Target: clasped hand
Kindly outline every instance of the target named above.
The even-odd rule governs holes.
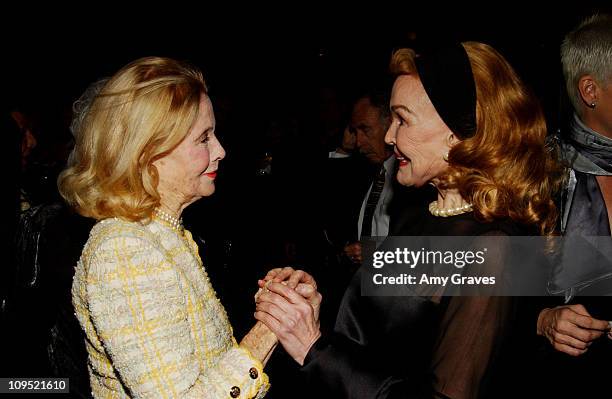
[[[307,354],[311,347],[320,337],[319,313],[322,296],[317,290],[316,283],[312,276],[302,270],[295,270],[290,267],[271,269],[263,280],[259,280],[260,291],[256,295],[256,310],[254,315],[256,319],[264,323],[278,338],[281,344],[290,356],[302,366]]]

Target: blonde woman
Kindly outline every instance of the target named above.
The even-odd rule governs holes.
[[[270,386],[263,367],[277,343],[276,337],[259,321],[238,345],[227,316],[212,287],[191,235],[182,225],[181,214],[185,208],[200,198],[214,194],[216,173],[226,153],[216,136],[213,110],[202,75],[193,67],[167,58],[143,58],[129,64],[116,73],[101,89],[83,120],[69,167],[59,177],[59,187],[64,198],[79,214],[97,219],[78,264],[72,288],[73,304],[79,321],[86,334],[91,389],[94,397],[153,397],[262,398]]]

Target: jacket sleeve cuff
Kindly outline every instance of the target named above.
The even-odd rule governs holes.
[[[215,369],[220,374],[216,388],[217,391],[225,392],[228,398],[263,398],[267,392],[270,386],[268,377],[263,371],[263,365],[251,355],[249,351],[236,344],[222,358]]]

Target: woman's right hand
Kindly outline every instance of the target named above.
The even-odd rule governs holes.
[[[267,289],[257,297],[255,318],[265,324],[277,337],[289,355],[302,366],[307,354],[311,347],[321,336],[319,321],[315,314],[314,308],[308,300],[287,285],[272,281],[266,284]],[[320,301],[320,294],[316,293],[315,297]]]

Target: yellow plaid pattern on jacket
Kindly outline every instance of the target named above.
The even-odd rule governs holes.
[[[225,310],[219,301],[199,258],[197,247],[188,231],[184,230],[182,234],[155,220],[145,225],[116,219],[106,219],[94,226],[77,266],[72,288],[73,304],[80,323],[85,332],[92,394],[97,398],[193,398],[230,398],[230,391],[240,390],[240,398],[263,398],[269,386],[267,376],[263,373],[261,364],[236,343]],[[254,367],[258,373],[249,372]]]

